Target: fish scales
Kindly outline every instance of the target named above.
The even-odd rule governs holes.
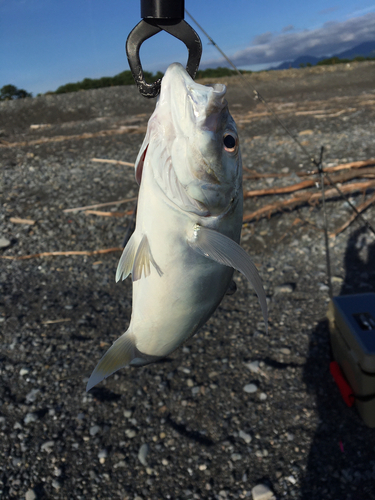
[[[198,331],[214,312],[228,289],[235,269],[243,273],[255,289],[267,325],[267,307],[265,295],[257,269],[246,253],[239,245],[242,224],[243,206],[241,157],[236,126],[228,110],[224,85],[202,86],[193,81],[181,65],[175,62],[168,69],[162,81],[161,92],[154,112],[149,121],[146,135],[136,161],[136,178],[140,185],[135,231],[124,250],[117,269],[116,280],[124,279],[131,273],[133,282],[133,308],[129,328],[112,346],[98,363],[87,384],[87,391],[105,378],[126,365],[144,365],[167,356]]]

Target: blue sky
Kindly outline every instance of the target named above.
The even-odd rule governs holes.
[[[86,77],[95,78],[114,75],[128,68],[124,47],[128,33],[140,20],[140,0],[134,0],[8,0],[0,0],[0,86],[11,83],[34,94],[54,90],[60,85],[81,80]],[[336,53],[362,42],[375,39],[375,0],[316,0],[312,3],[299,0],[200,0],[185,0],[185,6],[215,41],[242,69],[259,69],[305,54],[320,56]],[[183,44],[164,32],[148,40],[142,45],[141,58],[143,67],[150,71],[165,70],[170,63],[178,61],[184,64],[188,55]],[[187,16],[186,20],[198,31],[203,43],[202,67],[224,65],[219,54]]]

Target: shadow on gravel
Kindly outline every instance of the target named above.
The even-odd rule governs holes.
[[[197,431],[188,429],[184,424],[180,424],[173,420],[169,414],[165,422],[181,435],[198,443],[204,446],[212,446],[216,443],[210,438]]]
[[[375,430],[365,426],[356,410],[346,406],[329,372],[330,348],[328,322],[323,319],[312,333],[308,358],[304,371],[304,380],[308,391],[316,394],[316,404],[320,420],[313,439],[301,488],[301,500],[319,500],[323,499],[342,500],[354,500],[375,499]],[[375,240],[364,227],[352,233],[349,239],[345,255],[345,276],[340,295],[370,292],[375,291]]]

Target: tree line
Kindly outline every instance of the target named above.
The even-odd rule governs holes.
[[[19,99],[28,97],[32,97],[32,94],[27,92],[23,89],[18,89],[16,86],[9,84],[4,86],[0,89],[0,101]]]
[[[112,77],[104,77],[96,79],[86,78],[81,81],[74,83],[69,83],[61,86],[54,92],[48,92],[48,94],[59,94],[71,92],[115,86],[134,85],[134,80],[130,70],[126,70]],[[237,71],[224,67],[219,67],[215,68],[209,68],[197,71],[196,79],[228,77],[236,75]],[[24,90],[9,84],[4,86],[0,90],[0,101],[32,97],[32,94]],[[358,56],[352,59],[341,59],[337,57],[328,58],[318,62],[317,65],[329,65],[352,62],[370,61],[375,59],[374,57],[366,57]],[[158,79],[163,77],[163,73],[159,71],[154,74],[144,70],[144,75],[146,83],[151,83]],[[252,73],[251,71],[239,70],[243,74],[248,74]],[[305,67],[305,64],[301,63],[299,67]],[[307,63],[306,66],[311,67],[312,63]]]
[[[126,70],[112,77],[104,77],[97,79],[84,78],[84,80],[74,83],[69,83],[59,87],[54,93],[58,94],[82,90],[86,90],[106,87],[126,85],[134,85],[134,80],[130,70]],[[203,70],[198,70],[196,77],[197,79],[206,78],[216,78],[226,76],[231,76],[237,74],[236,71],[223,67],[219,67],[214,69],[210,68]],[[163,73],[159,71],[155,74],[144,70],[144,75],[146,83],[151,83],[158,79],[163,77]],[[251,73],[249,70],[247,73]]]

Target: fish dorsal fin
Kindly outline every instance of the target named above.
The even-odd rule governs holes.
[[[152,264],[160,276],[163,274],[160,268],[155,261],[152,255],[150,247],[147,236],[143,235],[142,239],[139,245],[136,253],[134,258],[134,262],[132,270],[132,277],[133,281],[136,281],[142,277],[142,271],[145,277],[149,276],[151,271],[150,262]]]
[[[152,255],[148,239],[146,235],[143,236],[138,246],[137,244],[136,232],[135,234],[134,232],[124,250],[119,262],[116,273],[116,282],[126,279],[131,272],[133,281],[140,279],[143,273],[145,277],[149,276],[151,269],[150,264],[152,264],[160,276],[163,274],[160,268],[155,261]]]
[[[124,249],[121,257],[117,267],[116,275],[115,279],[117,283],[120,279],[125,280],[132,271],[133,266],[136,253],[137,249],[137,245],[135,239],[135,234],[134,232]]]
[[[226,236],[214,230],[197,225],[194,227],[194,234],[192,238],[188,240],[189,245],[200,254],[221,264],[234,268],[243,274],[248,280],[253,287],[258,297],[266,327],[268,333],[268,317],[267,304],[265,292],[257,269],[247,253],[235,242]]]

